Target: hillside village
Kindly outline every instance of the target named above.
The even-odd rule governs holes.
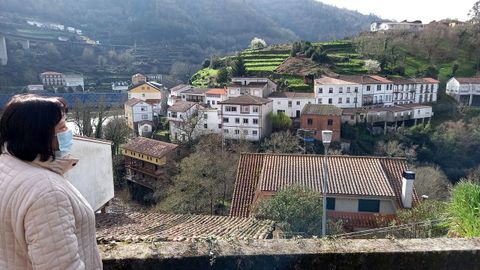
[[[327,42],[296,41],[288,44],[270,44],[255,36],[247,49],[226,54],[209,56],[197,69],[180,74],[181,79],[170,80],[156,69],[141,70],[155,56],[144,53],[141,61],[125,73],[98,83],[87,82],[88,75],[60,68],[44,71],[36,75],[36,82],[25,86],[21,92],[63,97],[71,106],[68,118],[78,133],[75,140],[98,145],[82,153],[87,156],[97,148],[110,157],[113,177],[115,195],[96,209],[97,240],[108,251],[124,244],[147,243],[154,247],[156,242],[206,242],[211,266],[219,252],[215,250],[218,240],[229,242],[274,239],[329,238],[334,239],[389,238],[480,237],[480,218],[478,214],[480,191],[480,60],[476,46],[480,38],[479,23],[444,20],[424,24],[420,21],[395,22],[375,19],[367,30],[355,36]],[[0,103],[11,98],[11,93],[0,96]],[[57,27],[31,22],[38,28]],[[93,168],[98,161],[98,157],[87,161]],[[82,35],[82,30],[72,29],[74,35]],[[0,57],[1,63],[7,65],[8,57]],[[97,91],[96,86],[107,90]]]
[[[193,76],[191,84],[181,84],[166,90],[160,85],[147,79],[145,75],[137,74],[131,78],[135,83],[128,92],[128,100],[125,104],[125,118],[131,130],[138,136],[123,147],[126,159],[127,179],[132,198],[143,203],[160,203],[166,199],[165,190],[179,184],[168,179],[169,175],[180,173],[173,164],[190,152],[197,143],[203,144],[207,141],[222,149],[233,142],[250,142],[260,147],[274,134],[286,129],[297,142],[292,152],[241,153],[232,187],[231,202],[218,208],[231,207],[223,212],[211,206],[211,213],[228,213],[232,217],[252,218],[258,216],[253,210],[277,193],[290,186],[304,185],[315,192],[323,193],[322,185],[326,172],[322,165],[324,148],[331,145],[334,155],[329,158],[329,174],[326,206],[329,223],[341,222],[340,232],[360,231],[380,227],[397,222],[397,213],[416,206],[430,196],[415,191],[415,173],[408,155],[399,157],[361,156],[352,155],[352,142],[341,130],[350,126],[364,129],[368,137],[383,136],[416,127],[428,128],[435,117],[434,107],[440,96],[440,81],[430,77],[409,77],[389,76],[367,73],[366,60],[356,59],[365,66],[354,64],[348,73],[343,68],[350,67],[337,62],[333,72],[312,62],[301,52],[296,56],[295,44],[288,55],[284,44],[246,50],[239,56],[228,73],[240,72],[242,76],[229,76],[221,83],[223,71],[210,68],[214,61],[227,62],[227,58],[211,60],[210,65]],[[478,78],[451,77],[446,84],[446,93],[462,106],[477,105]],[[351,42],[332,42],[333,47],[347,48],[352,53]],[[327,145],[323,143],[325,130],[333,131]],[[278,125],[278,118],[286,119],[286,125]],[[283,233],[277,226],[276,237]],[[165,195],[153,199],[159,192]],[[154,137],[162,141],[147,139]],[[202,171],[207,168],[194,169]]]

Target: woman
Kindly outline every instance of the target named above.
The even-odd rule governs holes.
[[[102,269],[102,262],[96,245],[94,212],[81,194],[64,178],[64,174],[78,163],[68,153],[72,145],[72,132],[67,128],[65,120],[67,111],[66,103],[63,99],[31,95],[17,95],[12,98],[6,106],[0,121],[0,144],[1,148],[0,161],[0,269]]]

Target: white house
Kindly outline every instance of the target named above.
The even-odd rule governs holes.
[[[128,82],[118,81],[120,82],[113,82],[111,83],[112,91],[117,92],[127,92],[129,87],[129,86]]]
[[[243,95],[249,95],[259,97],[266,98],[273,92],[277,91],[277,85],[268,78],[245,78],[239,77],[237,78],[232,78],[232,84],[227,87],[228,94],[227,92],[228,97],[237,97]]]
[[[438,93],[438,85],[439,81],[432,78],[420,78],[416,79],[415,78],[411,79],[392,79],[394,87],[393,94],[393,102],[395,105],[399,104],[422,103],[427,103],[436,102]]]
[[[168,108],[167,113],[167,118],[170,124],[170,137],[171,141],[187,141],[194,138],[198,135],[199,127],[204,123],[203,115],[198,111],[201,107],[198,103],[185,101],[177,101],[174,105]]]
[[[41,85],[27,85],[27,91],[34,92],[38,91],[42,91],[44,90],[44,86],[40,84]]]
[[[392,106],[393,82],[385,78],[374,75],[362,75],[340,76],[341,75],[334,77],[323,77],[315,80],[314,87],[317,104],[330,104],[340,108],[356,108],[364,106]]]
[[[132,130],[137,131],[138,129],[138,123],[142,121],[153,121],[153,106],[145,101],[133,98],[127,101],[124,105],[125,111],[125,115],[127,122],[127,124]]]
[[[170,93],[168,99],[168,103],[167,101],[168,106],[172,106],[176,102],[179,100],[181,100],[181,93],[189,89],[193,88],[194,87],[190,85],[180,84],[170,89]]]
[[[206,92],[210,90],[207,88],[191,88],[186,90],[181,93],[181,99],[184,101],[195,102],[202,103],[206,103],[205,96],[206,96]]]
[[[340,108],[354,108],[362,106],[362,84],[349,81],[341,79],[340,77],[336,78],[330,77],[322,77],[314,81],[314,87],[316,103],[314,104],[330,104]]]
[[[456,99],[460,103],[470,106],[474,105],[475,106],[480,106],[480,77],[464,78],[457,78],[453,77],[447,82],[446,87],[446,93]]]
[[[227,90],[222,88],[213,88],[208,90],[205,94],[205,103],[211,107],[220,110],[220,106],[219,102],[226,100],[227,100]]]
[[[384,21],[380,21],[376,22],[372,22],[370,26],[370,32],[385,31],[419,31],[424,29],[424,24],[420,21],[407,22],[407,21],[398,22]]]
[[[144,120],[139,122],[138,121],[137,127],[138,125],[138,132],[139,136],[146,137],[150,137],[152,134],[154,127],[154,121]]]
[[[221,122],[224,136],[228,139],[243,139],[253,141],[258,141],[262,139],[266,136],[270,135],[271,131],[271,123],[268,115],[273,109],[272,100],[262,98],[257,96],[243,95],[244,96],[234,97],[220,103],[221,107]]]
[[[273,113],[284,113],[292,118],[299,118],[303,109],[306,104],[315,104],[316,99],[315,98],[315,93],[307,93],[285,92],[273,92],[269,97],[273,102]]]
[[[74,89],[80,86],[84,91],[84,80],[83,75],[77,74],[65,74],[64,77],[65,85],[67,88],[70,87]]]
[[[200,107],[199,110],[199,116],[203,119],[199,122],[196,133],[200,135],[210,134],[215,133],[221,133],[222,131],[221,119],[220,110],[215,108],[211,108],[207,107],[207,108]]]

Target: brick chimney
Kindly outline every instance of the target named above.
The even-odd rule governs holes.
[[[415,172],[407,170],[403,172],[402,177],[402,192],[401,197],[404,208],[411,208],[412,206],[413,190],[413,186],[415,178]]]

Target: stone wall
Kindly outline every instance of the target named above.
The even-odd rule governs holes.
[[[164,242],[125,244],[127,243],[113,243],[101,246],[105,270],[114,269],[124,270],[129,269],[141,270],[146,269],[433,269],[437,270],[450,269],[480,269],[480,239],[419,239],[397,240],[384,239],[372,240],[331,240],[309,239],[295,240],[219,241],[208,238],[204,241],[192,242]]]

